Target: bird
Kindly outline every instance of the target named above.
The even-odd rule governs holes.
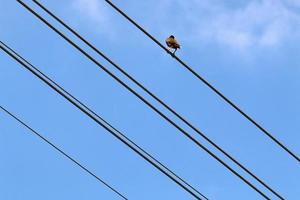
[[[175,51],[176,53],[177,49],[180,49],[180,44],[178,43],[173,35],[169,36],[166,40],[166,42],[167,46],[175,50],[174,51],[174,52],[171,53],[175,55]]]

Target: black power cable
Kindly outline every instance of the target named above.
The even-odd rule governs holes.
[[[23,2],[21,0],[17,0],[17,2],[18,2],[30,12],[52,29],[54,31],[58,34],[70,44],[84,55],[100,68],[104,71],[114,79],[137,97],[153,110],[166,120],[193,142],[199,147],[205,151],[211,156],[235,175],[238,177],[245,183],[249,186],[266,199],[270,199],[269,197],[265,195],[262,191],[257,188],[251,183],[228,165],[213,153],[194,138],[190,135],[173,121],[170,119],[146,100],[140,95],[112,73],[97,61],[91,56],[62,33],[59,31],[43,18],[38,14],[30,8]]]
[[[52,17],[81,40],[98,54],[101,56],[111,64],[118,70],[132,81],[143,90],[161,104],[172,113],[180,119],[188,126],[191,128],[201,136],[208,142],[221,152],[228,158],[240,167],[251,176],[260,183],[280,199],[282,200],[285,199],[281,196],[263,181],[248,169],[219,146],[210,139],[203,133],[193,125],[187,120],[179,114],[162,100],[150,91],[138,81],[135,79],[129,74],[121,67],[114,62],[109,58],[102,52],[88,41],[82,36],[58,17],[39,2],[36,0],[32,0],[36,4]]]
[[[152,40],[176,60],[184,67],[202,82],[212,90],[220,97],[224,100],[236,110],[241,114],[249,121],[253,124],[259,129],[274,142],[278,145],[291,156],[299,162],[300,162],[300,158],[287,147],[283,144],[277,139],[269,132],[248,115],[236,105],[222,93],[212,85],[205,79],[196,72],[189,66],[179,58],[175,55],[170,52],[169,50],[150,34],[143,28],[139,25],[125,13],[110,1],[108,0],[104,0],[112,7],[135,26]]]
[[[66,153],[58,147],[43,136],[28,125],[15,115],[10,112],[6,109],[4,107],[0,106],[0,109],[6,113],[17,121],[24,126],[34,134],[40,138],[42,140],[48,144],[64,156],[70,160],[90,175],[97,179],[99,182],[103,184],[108,188],[115,193],[120,197],[125,200],[127,200],[127,198],[118,191],[111,186],[96,175],[88,169]]]
[[[152,156],[131,140],[122,133],[115,128],[93,111],[80,101],[47,76],[9,47],[7,45],[0,41],[0,48],[19,63],[26,69],[28,70],[66,99],[81,111],[95,121],[99,125],[101,126],[131,149],[156,168],[171,179],[173,181],[196,198],[201,200],[200,196],[207,200],[209,199],[201,193],[192,186],[185,181],[164,165]]]

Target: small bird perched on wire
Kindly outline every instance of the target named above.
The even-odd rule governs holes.
[[[172,35],[166,39],[166,42],[167,46],[173,49],[174,49],[173,55],[174,54],[175,56],[175,51],[176,53],[177,49],[180,49],[180,46],[173,35]]]

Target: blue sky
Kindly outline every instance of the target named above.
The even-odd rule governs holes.
[[[204,77],[271,132],[298,155],[300,155],[300,94],[300,63],[298,57],[300,38],[300,0],[220,1],[216,0],[190,1],[171,0],[123,1],[115,0],[114,2],[163,43],[169,34],[174,34],[183,47],[176,54],[189,64]],[[296,200],[300,194],[300,165],[189,73],[157,46],[101,0],[82,0],[50,1],[43,0],[42,3],[94,43],[98,48],[180,113],[233,156],[289,200]],[[29,13],[15,1],[0,0],[0,38],[5,42],[112,124],[211,199],[262,199],[259,195],[186,138],[146,106]],[[110,135],[5,54],[0,52],[0,104],[8,109],[120,191],[130,199],[192,199],[192,197]],[[119,199],[113,193],[41,141],[4,113],[0,113],[0,199],[10,200],[37,199]],[[201,138],[145,94],[148,99],[202,142],[206,144]],[[97,60],[119,75],[128,83],[140,92],[144,94],[98,55]],[[92,55],[97,55],[79,42]],[[26,1],[35,8],[31,1]]]

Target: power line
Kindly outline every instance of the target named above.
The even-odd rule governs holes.
[[[0,106],[0,109],[4,112],[11,116],[13,118],[28,129],[34,134],[47,143],[56,150],[64,156],[70,160],[78,166],[83,170],[95,178],[101,183],[103,184],[108,188],[115,193],[120,197],[125,200],[127,200],[127,198],[118,191],[111,186],[96,175],[85,167],[58,147],[47,139],[32,128],[15,115],[10,112],[6,109],[4,107]]]
[[[161,104],[172,113],[180,119],[187,125],[195,131],[201,136],[208,142],[221,152],[228,158],[240,167],[246,172],[270,191],[280,199],[282,200],[285,199],[281,196],[263,181],[259,178],[253,173],[245,167],[239,162],[229,154],[210,139],[207,136],[194,126],[188,121],[154,94],[148,90],[148,89],[135,79],[129,74],[121,67],[115,63],[102,52],[93,45],[77,32],[49,10],[39,2],[37,0],[33,0],[36,4],[52,17],[62,25],[76,36],[92,49],[98,54],[101,56],[111,64],[118,70],[132,81],[143,90]]]
[[[112,73],[102,65],[86,52],[68,38],[63,34],[55,28],[39,15],[20,0],[17,0],[17,1],[40,20],[46,24],[70,44],[84,55],[114,79],[142,101],[153,110],[162,117],[193,142],[199,147],[202,149],[215,159],[221,164],[225,167],[236,176],[262,196],[266,199],[271,199],[267,196],[246,179],[238,173],[218,157],[207,148],[204,146],[198,141],[190,135],[183,129],[173,121],[170,119],[150,103],[146,100],[140,95]]]
[[[195,139],[179,126],[165,115],[156,108],[135,91],[127,85],[98,62],[91,56],[77,45],[73,42],[67,37],[55,28],[48,22],[21,1],[17,0],[20,3],[33,14],[39,19],[42,21],[62,37],[70,44],[78,50],[95,64],[103,70],[128,90],[141,100],[152,109],[177,129],[186,136],[198,146],[208,153],[224,166],[234,174],[237,176],[256,191],[266,198],[269,198],[265,195],[252,184],[239,174],[231,168],[223,161],[205,147]]]
[[[198,196],[202,196],[204,199],[208,200],[208,198],[201,193],[196,189],[185,181],[164,165],[152,156],[131,140],[122,133],[115,128],[93,111],[80,101],[65,90],[59,85],[47,76],[45,75],[30,63],[5,44],[0,41],[0,48],[11,57],[32,73],[58,93],[71,103],[81,111],[96,122],[99,125],[105,129],[115,137],[122,142],[131,149],[156,168],[177,184],[197,199],[202,199]]]
[[[252,118],[248,115],[230,100],[222,93],[212,85],[205,79],[196,72],[189,66],[179,58],[175,55],[170,52],[169,50],[150,34],[143,28],[139,25],[125,13],[110,1],[108,0],[104,0],[112,7],[135,26],[152,40],[176,60],[185,68],[190,72],[197,78],[212,90],[220,97],[224,100],[230,105],[237,111],[241,114],[249,121],[253,124],[272,140],[274,142],[278,145],[291,156],[299,162],[300,162],[300,158],[287,147],[283,144],[257,122]]]

